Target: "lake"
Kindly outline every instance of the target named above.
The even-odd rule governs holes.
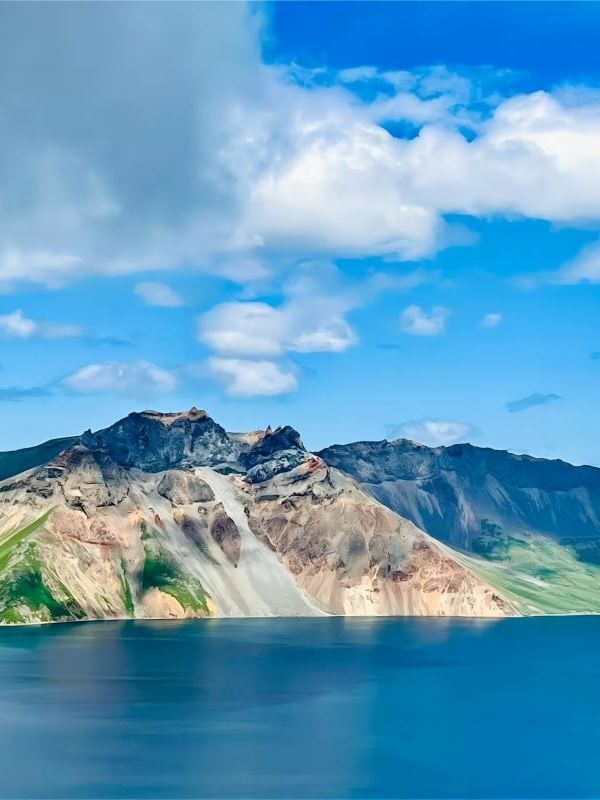
[[[339,618],[191,621],[183,623],[113,622],[0,629],[0,798],[561,798],[600,797],[600,617],[513,619],[494,622],[429,619],[347,619]]]

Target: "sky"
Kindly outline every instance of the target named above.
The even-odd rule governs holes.
[[[407,437],[433,446],[464,442],[599,466],[600,302],[600,4],[582,2],[411,2],[165,3],[31,3],[0,4],[0,451],[105,426],[133,410],[203,408],[230,431],[289,424],[300,430],[309,449],[356,440]]]

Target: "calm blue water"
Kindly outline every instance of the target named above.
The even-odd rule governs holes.
[[[4,798],[526,798],[600,797],[600,618],[512,619],[495,623],[430,620],[256,620],[173,623],[99,623],[0,630],[0,796]]]

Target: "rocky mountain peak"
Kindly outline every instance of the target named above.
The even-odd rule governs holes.
[[[273,430],[269,428],[265,431],[264,436],[245,452],[241,454],[240,459],[247,473],[247,478],[252,482],[260,482],[268,479],[281,472],[285,472],[298,466],[310,457],[304,446],[299,433],[290,426],[283,426]]]
[[[86,431],[80,439],[81,444],[90,451],[100,451],[121,467],[138,469],[149,472],[156,472],[174,468],[209,466],[222,473],[245,473],[250,482],[261,482],[280,472],[291,469],[306,461],[309,456],[297,431],[288,426],[249,433],[228,433],[204,411],[193,407],[187,412],[160,412],[152,410],[132,413],[105,429],[96,432]]]
[[[204,419],[210,418],[206,411],[193,406],[188,411],[176,412],[164,412],[153,410],[140,411],[141,415],[158,421],[167,426],[182,420],[196,421]]]
[[[223,428],[219,425],[204,411],[193,408],[185,412],[162,413],[154,411],[134,412],[105,429],[96,432],[86,431],[81,438],[82,443],[91,450],[99,449],[106,451],[119,466],[154,472],[176,467],[199,466],[225,467],[236,465],[239,449]]]

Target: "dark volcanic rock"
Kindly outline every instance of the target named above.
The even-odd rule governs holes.
[[[590,552],[590,560],[596,559],[595,548],[588,548],[580,543],[600,537],[600,469],[587,466],[577,467],[561,461],[541,459],[462,444],[447,447],[431,448],[403,439],[395,441],[363,442],[329,447],[319,453],[325,462],[344,471],[362,483],[377,499],[437,538],[464,549],[480,551],[482,547],[502,548],[507,536],[537,533],[568,541],[583,559]]]
[[[148,411],[140,413],[135,412],[106,429],[94,433],[87,431],[81,439],[88,448],[105,450],[117,464],[130,468],[134,467],[145,471],[156,472],[176,467],[195,466],[204,466],[236,468],[238,449],[221,426],[216,423],[203,411],[193,408],[189,412],[177,414],[165,414]]]
[[[272,431],[267,431],[263,438],[241,456],[241,460],[247,471],[247,478],[253,483],[261,482],[269,479],[278,474],[294,468],[307,460],[308,454],[303,444],[299,433],[290,426],[286,426]]]

